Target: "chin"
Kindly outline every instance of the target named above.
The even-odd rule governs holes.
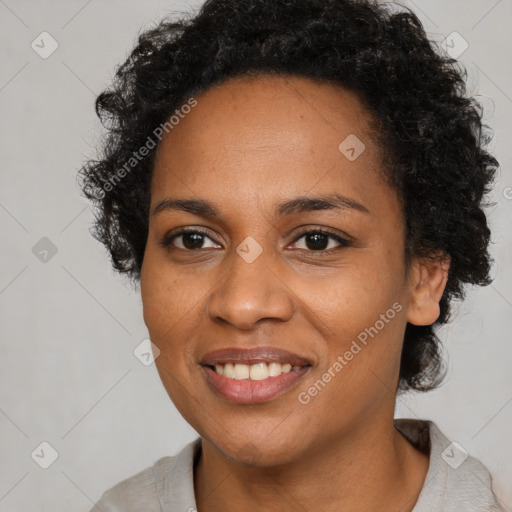
[[[246,437],[242,439],[225,438],[223,443],[213,443],[210,441],[223,456],[232,461],[248,467],[273,467],[290,463],[297,457],[298,453],[297,446],[291,440],[289,436],[285,439],[276,436],[271,443],[267,435],[256,438]]]

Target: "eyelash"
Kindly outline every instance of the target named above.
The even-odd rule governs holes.
[[[302,252],[325,253],[330,253],[334,250],[353,246],[350,240],[332,232],[321,228],[316,229],[306,229],[300,232],[296,238],[292,241],[293,245],[306,235],[311,234],[320,234],[325,235],[333,239],[341,245],[337,248],[326,250],[319,250],[297,249]],[[216,243],[207,232],[199,228],[195,228],[193,229],[184,229],[176,233],[166,235],[161,239],[160,244],[162,247],[173,250],[177,249],[189,252],[193,252],[193,249],[184,249],[171,245],[174,239],[186,234],[200,234],[209,238]]]

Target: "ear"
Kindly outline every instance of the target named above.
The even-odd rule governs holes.
[[[443,252],[439,252],[430,258],[418,258],[412,262],[409,275],[410,302],[407,312],[407,321],[412,324],[417,325],[431,325],[436,321],[440,313],[439,303],[442,297],[447,282],[450,265],[450,256]]]

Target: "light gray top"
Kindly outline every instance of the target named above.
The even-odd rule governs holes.
[[[395,427],[414,445],[426,453],[430,453],[430,462],[424,485],[412,512],[504,512],[492,490],[492,479],[486,467],[478,460],[467,454],[461,446],[450,441],[431,420],[402,419],[394,419]],[[105,491],[90,512],[196,512],[193,480],[194,462],[200,454],[202,440],[198,438],[184,447],[177,455],[160,458],[153,465],[122,481]]]

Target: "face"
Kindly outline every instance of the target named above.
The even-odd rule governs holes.
[[[140,278],[144,317],[151,339],[160,351],[155,364],[170,398],[191,426],[229,459],[255,461],[261,465],[285,463],[312,453],[342,436],[369,435],[393,415],[401,349],[406,322],[411,319],[415,284],[405,272],[403,216],[396,193],[381,179],[380,157],[370,134],[368,113],[354,94],[339,87],[317,83],[301,77],[235,78],[196,97],[197,104],[163,137],[157,152],[152,183],[149,234]]]

